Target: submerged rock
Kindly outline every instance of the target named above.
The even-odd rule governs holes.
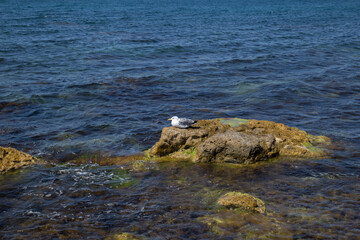
[[[217,203],[228,208],[240,208],[261,213],[265,213],[265,203],[261,200],[249,194],[238,192],[229,192],[224,195],[218,199]]]
[[[29,154],[19,151],[13,148],[7,147],[0,147],[0,174],[3,174],[10,170],[17,169],[24,166],[30,165],[36,162],[35,158]]]
[[[126,156],[114,156],[116,157],[108,156],[102,156],[101,153],[85,154],[78,156],[71,160],[70,161],[71,163],[80,164],[85,164],[89,163],[98,164],[102,166],[106,165],[109,166],[114,165],[125,164],[129,162],[132,162],[145,159],[144,158],[144,154],[143,153]]]
[[[144,239],[142,238],[130,233],[117,233],[119,234],[115,234],[110,236],[105,239],[107,240],[140,240]]]
[[[3,112],[11,112],[17,110],[22,107],[27,105],[31,103],[29,102],[0,102],[0,113]]]
[[[163,128],[160,140],[148,151],[149,154],[161,157],[167,156],[173,158],[177,158],[190,159],[195,162],[219,162],[242,163],[252,163],[267,160],[274,157],[302,157],[309,158],[326,156],[325,146],[330,143],[330,139],[324,136],[313,136],[297,128],[287,126],[283,124],[269,121],[249,120],[234,118],[228,119],[199,120],[193,128],[183,129],[172,127],[167,127]]]
[[[218,235],[218,239],[288,239],[293,239],[293,233],[289,231],[288,226],[277,219],[273,217],[263,214],[255,214],[251,212],[234,211],[227,209],[220,210],[221,211],[197,218],[197,221],[207,225],[212,232]]]

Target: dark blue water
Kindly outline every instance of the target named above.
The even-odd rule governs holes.
[[[13,147],[55,162],[69,160],[85,154],[99,153],[108,156],[127,155],[140,152],[151,147],[158,139],[162,128],[169,125],[168,118],[174,115],[199,119],[226,117],[252,118],[280,122],[317,134],[330,136],[337,145],[333,159],[323,160],[320,172],[340,176],[340,182],[316,184],[315,192],[327,185],[336,190],[344,181],[351,185],[352,193],[358,193],[360,144],[360,4],[358,0],[281,1],[232,1],[194,0],[174,1],[162,0],[142,1],[138,0],[108,1],[8,1],[0,0],[0,145]],[[344,202],[350,201],[355,207],[359,200],[351,197]],[[315,170],[302,166],[306,176]],[[348,224],[346,220],[338,225],[347,230]],[[43,170],[33,170],[42,177]],[[306,234],[299,237],[315,237]],[[285,189],[279,193],[287,194]],[[354,222],[359,218],[347,220]],[[314,172],[315,177],[322,175]]]

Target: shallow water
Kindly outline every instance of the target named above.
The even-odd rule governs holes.
[[[165,0],[143,1],[55,1],[0,1],[0,145],[14,147],[45,159],[56,165],[34,167],[1,177],[0,192],[0,237],[9,239],[33,236],[39,238],[102,238],[116,232],[131,232],[153,239],[223,239],[260,238],[299,238],[351,239],[359,236],[359,210],[360,80],[360,3],[356,1],[247,1],[169,1]],[[270,120],[297,127],[312,133],[330,136],[335,144],[332,158],[293,162],[283,161],[240,169],[185,163],[161,164],[142,174],[132,172],[129,166],[63,165],[59,164],[78,157],[91,159],[94,155],[109,156],[129,155],[149,148],[158,140],[162,127],[170,125],[166,119],[174,115],[199,119],[208,119],[218,117],[234,117]],[[243,216],[238,226],[222,226],[217,235],[199,218],[218,213],[213,204],[219,193],[234,190],[251,193],[267,202],[268,216]]]
[[[354,239],[359,235],[358,223],[359,185],[358,169],[349,169],[340,162],[327,159],[313,161],[303,161],[268,163],[242,168],[204,164],[194,164],[186,162],[154,164],[146,170],[139,173],[126,166],[113,167],[93,165],[74,165],[38,166],[1,177],[1,232],[4,239],[21,238],[63,239],[100,238],[119,232],[132,232],[150,239],[255,239],[261,238],[288,239]],[[248,192],[266,201],[267,214],[236,214],[231,211],[219,211],[215,204],[218,197],[228,191],[237,191]],[[235,219],[236,224],[221,225],[215,234],[202,219],[207,217],[228,220]]]

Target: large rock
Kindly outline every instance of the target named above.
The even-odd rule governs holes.
[[[10,170],[15,169],[17,169],[24,166],[30,165],[36,162],[36,159],[32,156],[28,154],[9,147],[5,148],[6,147],[0,147],[0,174],[3,174]]]
[[[323,136],[314,136],[294,127],[289,127],[283,124],[269,121],[248,120],[235,118],[226,119],[200,120],[193,128],[183,129],[172,127],[165,127],[162,132],[160,140],[149,150],[149,154],[161,157],[167,156],[173,158],[181,158],[190,159],[196,162],[219,162],[242,163],[252,163],[265,160],[274,157],[304,157],[308,158],[317,157],[323,157],[327,154],[324,146],[330,143],[330,139]]]
[[[245,163],[250,163],[258,161],[262,159],[267,159],[272,156],[276,154],[275,147],[275,138],[271,135],[268,134],[259,136],[250,135],[245,133],[229,130],[223,133],[218,133],[210,137],[201,143],[199,145],[197,149],[197,157],[196,161],[207,162],[222,162]]]

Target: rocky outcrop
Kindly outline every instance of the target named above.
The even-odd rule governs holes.
[[[0,174],[3,174],[10,170],[17,169],[24,166],[30,165],[36,162],[36,159],[32,156],[28,154],[9,147],[5,148],[6,147],[0,147]]]
[[[238,192],[229,192],[224,195],[218,199],[217,204],[221,205],[228,208],[240,208],[246,210],[248,210],[261,213],[265,213],[265,205],[263,201],[249,194]]]
[[[324,136],[313,136],[297,128],[287,126],[283,124],[269,121],[249,120],[235,118],[227,119],[199,120],[193,128],[183,129],[172,127],[165,127],[162,132],[160,140],[147,152],[151,155],[161,157],[168,156],[174,158],[181,158],[190,159],[196,162],[219,162],[242,163],[252,163],[279,156],[288,157],[302,157],[309,158],[326,156],[326,150],[325,146],[330,143],[330,139]]]

